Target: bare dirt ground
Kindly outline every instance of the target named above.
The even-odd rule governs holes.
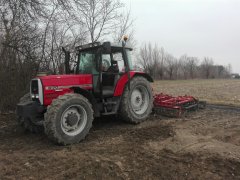
[[[25,132],[17,125],[14,115],[0,115],[0,179],[240,179],[240,111],[232,109],[208,109],[190,113],[181,118],[169,118],[156,115],[151,115],[147,121],[139,125],[129,125],[114,117],[98,119],[94,121],[93,127],[85,140],[78,144],[70,146],[56,146],[49,141],[44,134],[33,134]],[[168,85],[165,81],[164,89]]]

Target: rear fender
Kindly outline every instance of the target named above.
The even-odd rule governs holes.
[[[121,77],[118,81],[116,87],[115,86],[114,96],[121,96],[123,92],[125,87],[128,83],[128,77],[127,73],[122,76]],[[141,76],[145,78],[150,82],[154,82],[153,78],[150,75],[143,72],[130,72],[130,77],[131,79],[137,76]]]
[[[135,73],[133,77],[137,76],[141,76],[145,78],[150,82],[154,82],[153,78],[148,74],[146,73],[137,73],[139,72]]]

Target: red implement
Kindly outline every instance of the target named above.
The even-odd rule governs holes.
[[[206,105],[205,104],[204,102],[200,102],[195,98],[191,96],[181,96],[175,97],[161,93],[159,94],[155,94],[154,99],[154,108],[155,112],[159,114],[168,116],[173,117],[179,117],[187,111],[194,110],[199,109],[197,108],[201,108]]]

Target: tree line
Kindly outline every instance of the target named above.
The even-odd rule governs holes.
[[[197,57],[192,57],[185,54],[178,58],[175,57],[166,51],[163,47],[159,47],[150,43],[149,43],[141,46],[141,47],[137,56],[137,61],[140,66],[135,66],[135,68],[140,69],[148,73],[155,79],[191,79],[200,78],[204,79],[217,78],[229,78],[231,75],[231,65],[226,66],[220,65],[216,65],[213,59],[209,57],[204,57],[202,60]]]

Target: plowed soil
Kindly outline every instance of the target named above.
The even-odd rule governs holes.
[[[49,141],[44,134],[33,134],[25,132],[18,126],[13,115],[0,115],[0,179],[240,179],[240,112],[229,110],[206,108],[208,109],[193,112],[182,118],[168,118],[157,115],[151,115],[147,121],[139,125],[129,125],[114,117],[98,119],[94,121],[93,127],[85,140],[78,144],[70,146],[58,146]]]

